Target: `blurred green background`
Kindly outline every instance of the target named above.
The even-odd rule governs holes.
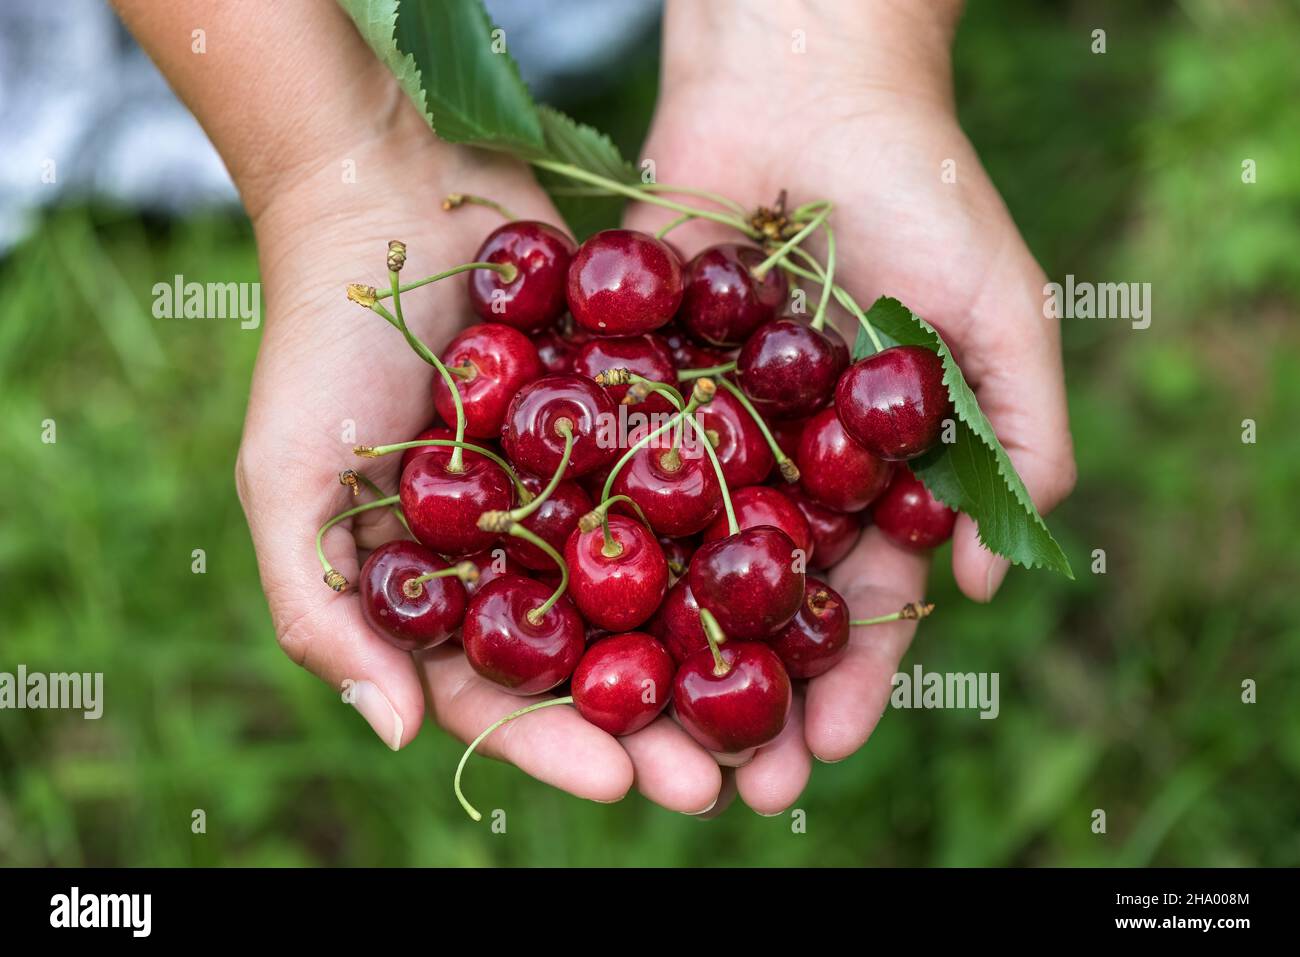
[[[275,645],[231,474],[258,336],[231,323],[159,323],[148,314],[152,283],[198,264],[226,280],[258,279],[249,227],[237,214],[153,222],[105,208],[60,208],[0,266],[0,441],[9,458],[0,535],[1,669],[105,671],[107,710],[99,722],[68,712],[0,711],[0,861],[7,864],[898,865],[1294,865],[1300,862],[1300,556],[1295,529],[1300,389],[1300,125],[1297,120],[1299,10],[1293,2],[1057,3],[972,3],[958,36],[957,85],[964,123],[1033,249],[1052,277],[1153,283],[1154,323],[1142,333],[1116,322],[1064,322],[1079,489],[1051,522],[1080,575],[1073,584],[1046,573],[1014,572],[992,608],[959,598],[941,552],[931,588],[943,611],[925,625],[903,668],[1001,672],[1002,716],[982,722],[971,712],[889,712],[864,751],[837,766],[818,766],[804,798],[808,833],[792,835],[789,817],[758,818],[739,803],[711,823],[670,814],[634,796],[614,807],[582,803],[483,759],[470,772],[479,804],[509,809],[508,835],[469,822],[454,801],[449,780],[461,747],[431,728],[394,756],[338,697],[285,659]],[[634,156],[654,98],[655,63],[630,63],[594,100],[560,105],[605,128]],[[1088,52],[1092,28],[1107,29],[1107,54]],[[208,833],[190,834],[191,809],[206,809]],[[1107,574],[1089,574],[1092,549],[1106,549]],[[192,575],[190,552],[206,548],[207,575]],[[57,445],[39,442],[45,418],[58,420]],[[1242,419],[1258,422],[1258,444],[1241,443]],[[1258,682],[1258,704],[1241,703],[1241,682]],[[1092,809],[1106,809],[1107,834],[1091,832]],[[1258,163],[1258,183],[1241,184],[1244,158]]]

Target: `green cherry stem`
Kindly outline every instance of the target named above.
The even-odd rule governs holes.
[[[354,498],[359,492],[359,484],[364,484],[377,498],[383,498],[387,494],[374,481],[364,474],[350,468],[342,471],[339,476],[340,484],[351,488]],[[400,506],[394,505],[392,509],[393,514],[406,531],[410,534],[410,527]]]
[[[603,487],[601,499],[602,503],[610,498],[613,484],[622,469],[638,451],[650,444],[654,439],[680,424],[683,419],[692,420],[692,414],[703,401],[711,401],[714,386],[710,379],[701,379],[697,382],[690,401],[662,425],[648,433],[629,448],[620,458],[611,470]],[[648,384],[649,380],[633,377]],[[650,385],[662,385],[657,382]]]
[[[504,513],[508,520],[514,522],[521,522],[536,512],[552,495],[562,480],[569,463],[574,442],[572,421],[565,417],[561,417],[554,423],[554,429],[563,436],[565,444],[561,459],[553,475],[546,486],[533,498],[514,510]]]
[[[823,225],[827,241],[827,262],[820,300],[811,325],[813,329],[820,331],[825,325],[829,300],[834,284],[834,277],[836,265],[836,247],[834,233],[828,220]]]
[[[692,196],[709,200],[732,211],[742,218],[748,216],[748,211],[739,203],[727,197],[712,191],[696,188],[654,183],[646,183],[641,185],[641,189],[650,192],[668,193]]]
[[[834,296],[858,321],[869,337],[876,352],[883,351],[884,347],[874,327],[854,298],[838,284],[834,284],[831,289]],[[822,282],[825,274],[816,260],[802,249],[797,249],[793,251],[811,265],[815,271],[811,271],[795,265],[787,259],[782,267],[796,275],[818,282]]]
[[[640,506],[631,497],[624,495],[614,495],[602,501],[590,512],[579,518],[578,527],[583,532],[591,532],[599,525],[602,529],[603,540],[602,553],[608,558],[616,557],[622,550],[621,545],[613,538],[608,519],[609,510],[615,504],[622,502],[628,504],[636,513],[643,525],[653,533],[653,529]]]
[[[450,193],[443,200],[442,207],[444,211],[452,211],[467,203],[492,209],[509,221],[517,220],[516,216],[502,204],[488,198],[472,194],[462,193]]]
[[[710,460],[719,484],[725,512],[728,520],[728,535],[736,535],[741,531],[735,513],[728,485],[718,458],[705,430],[699,423],[694,416],[688,416],[686,420],[696,432],[699,440],[703,446]]]
[[[406,598],[417,599],[423,594],[423,584],[436,578],[455,577],[465,583],[472,583],[478,580],[480,574],[476,565],[469,561],[463,561],[444,569],[429,572],[403,582],[402,591]]]
[[[783,478],[788,483],[793,483],[799,480],[800,474],[797,467],[776,441],[764,419],[749,399],[738,386],[723,377],[719,382],[742,406],[757,426],[774,457]]]
[[[316,552],[324,572],[323,579],[330,588],[337,592],[343,592],[348,586],[348,580],[333,567],[324,554],[323,537],[328,530],[342,521],[359,513],[396,504],[399,500],[399,496],[394,495],[360,505],[336,514],[325,522],[318,531],[315,541]]]
[[[722,677],[729,673],[731,669],[720,653],[720,647],[726,640],[725,635],[713,614],[707,608],[700,608],[699,614],[710,650],[714,660],[714,667],[713,672],[715,676]]]
[[[399,292],[404,293],[468,271],[484,269],[493,271],[498,273],[506,283],[513,282],[517,276],[518,272],[517,267],[510,263],[468,262],[434,275],[399,286]],[[376,294],[376,299],[381,301],[392,297],[394,292],[390,291]]]
[[[433,446],[454,448],[453,454],[461,450],[473,452],[483,456],[492,461],[505,472],[515,486],[522,502],[531,501],[532,494],[522,482],[518,475],[506,460],[494,452],[484,447],[461,441],[437,439],[422,439],[405,442],[376,446],[355,446],[352,452],[359,456],[372,458],[412,448]]]
[[[457,766],[454,778],[454,793],[462,807],[475,823],[481,820],[481,815],[468,801],[462,792],[461,781],[464,768],[469,758],[483,741],[499,728],[508,722],[524,715],[549,707],[572,704],[573,700],[572,695],[536,702],[504,716],[493,723],[476,737],[468,746]]]
[[[655,233],[655,237],[662,240],[666,235],[674,229],[698,217],[693,213],[685,213],[666,224]]]
[[[795,248],[824,223],[829,216],[833,207],[828,202],[823,209],[819,212],[801,229],[779,247],[752,271],[754,278],[761,281],[769,270],[786,258],[790,251]]]
[[[569,581],[569,572],[567,564],[562,557],[550,544],[530,530],[517,523],[511,525],[507,533],[528,542],[541,550],[556,563],[560,571],[561,577],[559,585],[549,598],[540,606],[528,612],[526,616],[532,624],[538,625],[565,592]]]
[[[735,370],[737,365],[735,361],[709,367],[695,368],[679,370],[677,375],[678,381],[688,381],[696,378],[722,376]]]
[[[900,611],[871,618],[850,620],[849,625],[854,626],[867,626],[886,623],[901,620],[918,620],[929,616],[934,611],[934,604],[925,602],[908,602]]]

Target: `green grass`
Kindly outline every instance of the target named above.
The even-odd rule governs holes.
[[[4,613],[0,669],[104,671],[105,717],[89,722],[70,712],[0,712],[0,861],[10,864],[637,864],[641,865],[1032,864],[1299,864],[1300,842],[1291,811],[1300,781],[1300,550],[1295,543],[1300,381],[1300,179],[1293,5],[1258,3],[1230,16],[1213,3],[1047,5],[1025,1],[975,5],[962,29],[957,62],[963,120],[1049,275],[1154,284],[1153,326],[1066,320],[1065,339],[1080,488],[1051,521],[1080,574],[1074,584],[1044,573],[1014,573],[991,608],[961,600],[939,554],[932,593],[943,611],[927,623],[903,667],[1001,673],[1002,713],[994,722],[963,712],[889,712],[866,750],[840,765],[818,767],[803,799],[807,834],[737,806],[712,823],[671,815],[633,797],[615,807],[581,803],[487,760],[472,764],[467,782],[480,804],[509,810],[506,835],[470,824],[452,798],[449,779],[460,749],[431,727],[404,753],[390,754],[339,697],[287,662],[274,644],[231,474],[258,336],[230,321],[153,320],[149,288],[177,272],[255,282],[256,259],[247,225],[233,217],[198,216],[171,225],[80,206],[56,211],[0,268],[0,440],[8,453],[0,550]],[[629,89],[576,108],[593,122],[629,103],[644,126],[650,76],[640,69]],[[1095,25],[1109,30],[1104,58],[1087,52]],[[1241,184],[1240,162],[1256,159],[1258,183]],[[1258,422],[1258,443],[1241,444],[1242,419]],[[192,809],[207,812],[207,834],[190,833]],[[1106,550],[1106,575],[1088,572],[1095,548]],[[1244,679],[1258,684],[1258,704],[1240,702]],[[191,573],[194,548],[206,550],[207,574]],[[43,420],[56,420],[57,443],[41,442]],[[1093,809],[1106,810],[1106,834],[1091,831]],[[636,138],[624,111],[617,133]]]

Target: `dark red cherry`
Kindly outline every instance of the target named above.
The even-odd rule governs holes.
[[[450,446],[416,446],[402,451],[401,468],[403,472],[412,459],[425,455],[433,455],[444,464],[450,460],[454,448]],[[434,424],[419,433],[413,440],[455,440],[455,429],[439,424]],[[486,461],[485,457],[475,452],[462,449],[462,455],[465,460],[472,458]],[[473,440],[467,436],[467,441]]]
[[[594,378],[600,373],[615,369],[626,369],[639,376],[652,381],[676,385],[676,368],[667,345],[658,335],[648,333],[636,336],[594,337],[581,347],[574,358],[573,371]],[[669,413],[675,410],[666,397],[652,393],[635,405],[635,409],[649,415],[656,412]],[[604,386],[615,404],[621,403],[631,386],[624,384]]]
[[[709,525],[722,507],[721,489],[711,463],[698,443],[698,439],[689,428],[682,431],[682,445],[678,448],[666,447],[671,430],[636,452],[618,473],[611,489],[612,494],[629,496],[641,509],[656,534],[677,537],[696,534]],[[625,510],[625,503],[618,503],[615,508]],[[693,440],[693,445],[686,445],[687,438]]]
[[[709,403],[699,408],[697,417],[713,445],[729,487],[734,489],[757,484],[765,480],[771,471],[775,461],[770,449],[754,419],[729,392],[720,389]]]
[[[898,346],[883,350],[852,365],[841,377],[835,391],[835,404],[846,429],[860,444],[879,458],[894,461],[911,459],[929,450],[940,440],[944,419],[951,415],[951,405],[943,379],[942,359],[934,352],[918,346]]]
[[[785,276],[779,268],[770,269],[761,282],[754,279],[751,271],[767,258],[760,248],[732,243],[724,243],[707,248],[692,259],[686,270],[685,287],[680,321],[687,332],[698,341],[714,346],[732,347],[741,345],[761,325],[774,319],[789,293]]]
[[[427,573],[448,569],[449,564],[429,548],[412,541],[395,540],[382,545],[370,554],[360,572],[360,593],[363,613],[369,625],[392,645],[404,651],[428,649],[446,641],[461,624],[464,617],[467,599],[465,587],[457,577],[438,577],[409,587],[407,583]]]
[[[849,639],[849,610],[840,595],[823,582],[810,577],[806,580],[804,601],[794,618],[767,642],[778,655],[790,676],[794,678],[812,678],[824,673],[836,664],[847,652]]]
[[[899,467],[890,485],[876,503],[872,511],[873,523],[892,541],[905,547],[925,549],[937,547],[952,536],[957,512],[935,498],[928,488],[906,468]]]
[[[536,511],[519,523],[540,537],[559,552],[563,550],[571,532],[575,530],[579,519],[592,509],[593,503],[584,489],[575,481],[562,481]],[[516,536],[508,535],[503,539],[506,552],[522,565],[533,571],[550,571],[556,568],[554,560],[534,545]],[[526,488],[536,496],[550,481],[526,474],[520,478]]]
[[[630,734],[647,726],[662,711],[671,695],[675,664],[663,645],[651,636],[640,632],[629,632],[600,639],[589,647],[579,662],[573,676],[571,693],[577,710],[588,722],[615,736]]]
[[[508,284],[496,271],[477,269],[468,273],[470,304],[481,320],[504,323],[523,332],[536,332],[556,320],[566,309],[565,290],[569,265],[577,247],[575,242],[559,229],[542,222],[517,220],[507,223],[490,233],[475,256],[474,261],[515,265],[518,270],[516,278]]]
[[[727,640],[719,650],[727,671],[719,676],[711,649],[699,650],[681,664],[674,681],[674,706],[679,723],[700,745],[713,752],[728,754],[741,752],[767,744],[776,738],[785,726],[792,698],[791,682],[778,656],[763,643]]]
[[[690,559],[698,545],[697,541],[690,537],[684,537],[674,538],[666,536],[660,536],[658,540],[668,566],[671,580],[682,577],[688,568]]]
[[[814,567],[829,568],[841,561],[853,548],[861,535],[861,524],[858,516],[829,508],[814,500],[798,485],[781,485],[778,490],[799,508],[808,523],[814,543],[812,553],[815,557]]]
[[[677,323],[671,323],[658,331],[670,349],[674,362],[678,369],[707,368],[727,363],[734,357],[730,352],[719,349],[713,349],[698,345]]]
[[[761,414],[775,418],[808,416],[825,406],[831,399],[838,379],[848,365],[849,352],[841,336],[830,327],[817,331],[808,322],[793,318],[780,318],[762,326],[747,340],[737,359],[737,381]]]
[[[709,648],[699,613],[699,608],[690,589],[688,579],[683,577],[670,588],[650,624],[650,631],[663,643],[678,665],[695,652]]]
[[[845,512],[855,512],[864,509],[885,489],[891,477],[892,465],[873,455],[853,439],[844,428],[835,408],[828,408],[814,416],[804,428],[796,460],[801,475],[800,483],[813,499],[831,508]]]
[[[806,518],[796,505],[775,488],[764,486],[749,486],[732,491],[733,509],[740,528],[745,529],[765,525],[777,527],[788,535],[796,547],[804,552],[805,562],[811,563],[815,551],[814,540]],[[703,532],[703,541],[708,542],[725,538],[729,534],[726,515],[722,514]]]
[[[584,649],[584,624],[566,595],[535,621],[531,615],[549,599],[553,589],[529,578],[505,575],[497,578],[479,590],[469,603],[462,629],[462,639],[468,661],[479,675],[518,695],[534,695],[556,687],[571,675]]]
[[[477,579],[465,584],[466,591],[471,598],[481,589],[493,580],[503,575],[527,576],[528,570],[510,557],[503,544],[499,543],[467,556],[462,560],[472,562],[478,571]]]
[[[564,556],[570,571],[569,593],[580,611],[594,625],[615,632],[626,631],[641,625],[656,611],[667,589],[668,573],[666,561],[655,537],[638,521],[619,514],[608,515],[612,546],[606,546],[601,526],[588,533],[576,528],[570,535],[564,549]]]
[[[567,278],[567,296],[571,313],[579,325],[603,335],[630,335],[652,331],[666,324],[676,312],[682,300],[682,272],[677,256],[661,241],[646,233],[623,229],[610,229],[595,234],[582,243],[572,261]]]
[[[469,327],[454,339],[440,356],[444,364],[468,370],[466,377],[452,376],[462,400],[466,424],[466,435],[481,438],[494,438],[500,433],[509,403],[523,385],[540,377],[543,369],[534,346],[524,334],[506,325],[486,323]],[[434,401],[440,417],[451,424],[457,421],[453,398],[441,374],[434,374]]]
[[[513,498],[512,482],[495,463],[479,457],[465,458],[462,472],[452,472],[435,456],[424,455],[414,459],[403,472],[399,488],[400,504],[414,535],[424,544],[444,556],[462,556],[486,548],[497,539],[495,533],[479,530],[477,519],[485,511],[510,509]]]
[[[777,444],[786,455],[792,460],[797,458],[798,449],[804,428],[809,419],[791,419],[789,420],[779,420],[768,423],[769,427]]]
[[[793,617],[802,601],[805,575],[797,560],[795,544],[785,532],[769,525],[742,530],[735,535],[702,544],[693,557],[687,577],[693,594],[700,607],[711,611],[728,637],[740,640],[764,638],[774,633]]]
[[[561,419],[569,421],[574,437],[573,448],[565,478],[576,478],[606,465],[618,452],[616,409],[605,390],[585,376],[570,373],[547,375],[524,386],[511,401],[502,431],[501,443],[514,464],[536,475],[550,477],[559,465],[565,445],[563,433],[555,428]]]

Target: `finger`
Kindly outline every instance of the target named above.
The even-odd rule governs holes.
[[[812,759],[805,739],[803,694],[795,694],[787,724],[777,739],[759,750],[753,761],[736,771],[736,779],[739,795],[750,808],[760,815],[774,816],[784,811],[796,801],[806,786],[810,776]]]
[[[884,624],[853,627],[846,656],[832,669],[809,682],[805,702],[805,739],[812,754],[824,763],[844,760],[866,742],[888,703],[894,675],[915,631],[916,621],[897,621]],[[855,620],[896,612],[907,602],[921,600],[928,570],[928,555],[899,548],[887,540],[878,529],[868,528],[854,551],[832,571],[830,584],[843,596]]]
[[[1070,493],[1077,477],[1069,425],[1057,320],[1043,317],[1045,275],[1018,241],[998,264],[973,308],[970,325],[963,330],[963,355],[981,405],[1040,513],[1046,514]],[[958,585],[966,595],[977,601],[990,601],[1005,576],[1009,563],[980,545],[975,522],[963,514],[958,520],[953,537],[953,572]]]
[[[735,778],[736,772],[730,768],[721,768],[722,786],[716,803],[709,810],[693,816],[699,820],[712,820],[722,815],[734,801],[738,792]]]
[[[619,740],[632,762],[637,790],[648,799],[670,810],[690,815],[704,814],[716,804],[721,790],[722,775],[717,762],[669,717],[661,716],[644,729]]]
[[[314,545],[318,525],[330,514],[348,507],[349,496],[342,490],[318,497],[316,509],[291,494],[262,495],[243,468],[241,455],[239,484],[258,558],[261,577],[279,644],[291,659],[343,693],[387,745],[395,751],[413,739],[423,721],[424,698],[410,654],[393,647],[376,634],[365,621],[355,587],[337,594],[323,583]],[[354,584],[359,570],[356,547],[349,528],[341,524],[328,531],[322,545],[335,568]]]
[[[621,800],[632,786],[634,774],[631,760],[615,738],[586,721],[570,706],[556,706],[525,715],[502,726],[480,744],[477,753],[505,760],[541,781],[588,800],[610,802]],[[466,744],[501,717],[549,696],[522,697],[510,694],[475,673],[459,646],[445,645],[421,654],[417,660],[437,723]]]

